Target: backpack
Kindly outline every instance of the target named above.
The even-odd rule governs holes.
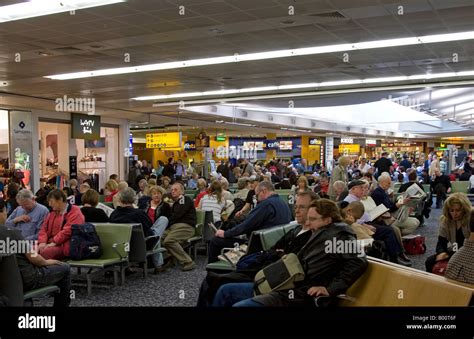
[[[264,251],[256,252],[244,255],[239,260],[236,265],[236,272],[242,272],[250,274],[254,276],[257,272],[270,264],[275,262],[281,258],[276,251],[270,250],[268,251]]]
[[[84,224],[74,224],[71,226],[72,230],[72,234],[70,244],[70,258],[74,260],[96,259],[101,256],[101,250],[100,239],[97,233],[94,225],[90,223],[86,223]]]
[[[403,238],[403,246],[407,254],[414,255],[424,254],[426,252],[425,237],[418,235],[408,238]]]

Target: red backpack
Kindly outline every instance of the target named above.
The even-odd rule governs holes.
[[[414,255],[424,254],[426,252],[425,237],[418,235],[407,238],[403,238],[403,246],[407,254]]]

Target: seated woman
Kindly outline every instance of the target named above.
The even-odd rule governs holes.
[[[111,179],[107,181],[105,185],[105,190],[109,193],[105,196],[104,201],[107,202],[113,202],[114,195],[115,196],[118,192],[118,183],[114,180]]]
[[[446,278],[452,279],[460,282],[470,284],[474,284],[474,215],[474,210],[472,210],[470,217],[470,236],[464,240],[464,246],[455,253],[453,255],[449,261],[446,272]]]
[[[81,209],[81,211],[84,216],[86,222],[108,222],[109,219],[106,213],[101,209],[97,208],[99,201],[99,194],[93,189],[88,189],[82,196],[82,202],[83,206]]]
[[[204,211],[213,211],[213,223],[219,228],[222,222],[221,213],[225,205],[225,201],[222,195],[222,189],[221,185],[219,181],[215,180],[211,184],[207,195],[206,195],[200,200],[198,208]]]
[[[440,223],[438,241],[436,247],[436,254],[433,255],[427,258],[425,264],[427,272],[432,272],[434,267],[437,262],[450,259],[455,252],[463,246],[464,240],[469,238],[470,234],[470,228],[469,228],[472,206],[466,194],[462,193],[452,193],[443,205],[443,212],[440,218]]]
[[[314,305],[314,297],[323,296],[335,297],[344,292],[364,273],[368,265],[367,259],[363,253],[339,253],[337,247],[329,251],[327,244],[335,241],[352,242],[356,241],[355,235],[347,224],[341,223],[342,219],[338,206],[334,202],[327,199],[322,199],[313,202],[309,209],[306,224],[312,230],[313,235],[308,242],[297,255],[304,269],[305,277],[303,281],[297,282],[292,290],[294,298],[288,298],[289,290],[276,291],[254,297],[254,283],[237,283],[227,284],[220,287],[213,301],[213,306],[257,307],[266,306],[304,306]]]
[[[296,196],[298,193],[303,192],[310,190],[308,180],[305,175],[300,175],[300,176],[297,181],[297,184],[291,188],[291,195]]]
[[[54,189],[47,196],[48,203],[52,210],[46,217],[42,225],[38,235],[38,251],[44,259],[55,259],[60,260],[69,256],[71,233],[71,226],[74,224],[82,224],[86,221],[78,206],[69,204],[65,193],[58,189]]]

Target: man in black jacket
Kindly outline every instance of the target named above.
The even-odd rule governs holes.
[[[342,218],[336,204],[328,199],[322,199],[312,203],[308,212],[306,223],[313,233],[310,239],[297,255],[305,274],[304,280],[295,283],[295,288],[290,290],[274,291],[268,294],[260,295],[252,298],[254,287],[253,283],[228,284],[221,287],[214,299],[213,306],[242,306],[246,307],[279,306],[302,306],[314,304],[313,297],[326,296],[335,297],[344,292],[364,273],[368,266],[367,258],[361,249],[356,247],[356,236],[347,224],[341,223]]]
[[[432,192],[436,194],[436,208],[439,209],[443,201],[446,200],[447,194],[451,192],[451,183],[448,176],[443,174],[438,170],[435,170],[435,179],[432,181],[431,186]]]
[[[193,201],[188,197],[184,195],[184,186],[180,183],[174,183],[171,188],[171,194],[172,202],[171,213],[167,230],[164,233],[162,239],[162,246],[166,248],[169,254],[179,262],[182,266],[182,271],[188,271],[194,269],[196,265],[192,259],[184,250],[180,244],[194,236],[196,223],[196,212]],[[169,263],[172,263],[172,258]]]
[[[295,218],[298,225],[293,229],[287,233],[275,243],[270,251],[261,252],[261,257],[266,258],[265,263],[267,265],[274,261],[278,260],[280,256],[290,253],[297,253],[308,241],[312,233],[306,225],[307,213],[312,201],[320,198],[313,192],[308,191],[297,194],[295,208]],[[243,270],[239,270],[239,263],[237,263],[237,268],[236,272],[221,274],[209,272],[201,285],[199,297],[197,306],[203,307],[210,305],[219,287],[225,284],[234,282],[249,282],[254,280],[255,275],[258,271],[266,266],[258,267],[257,263],[249,269]]]
[[[174,159],[170,157],[168,160],[168,164],[164,166],[162,173],[163,176],[166,176],[170,178],[172,183],[173,181],[174,183],[176,171],[174,165]]]

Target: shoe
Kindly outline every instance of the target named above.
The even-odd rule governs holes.
[[[411,267],[412,265],[413,264],[409,261],[406,261],[402,259],[400,257],[398,258],[396,263],[400,265],[406,266],[407,267]]]
[[[183,271],[189,271],[193,270],[196,266],[195,262],[193,261],[188,263],[187,263],[183,265],[182,270]]]
[[[411,262],[411,260],[407,257],[405,253],[400,253],[402,254],[399,254],[398,258],[406,262]]]
[[[157,267],[155,268],[153,274],[156,275],[160,273],[165,272],[167,269],[168,268],[164,266],[166,265],[161,265],[163,266]]]
[[[176,264],[175,258],[171,256],[170,256],[164,260],[164,264],[161,267],[161,268],[166,269],[174,267]]]

